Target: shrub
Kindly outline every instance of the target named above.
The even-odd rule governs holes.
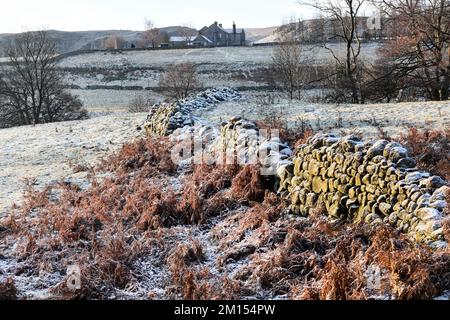
[[[162,75],[160,80],[159,85],[166,95],[176,99],[181,100],[186,98],[193,92],[198,89],[202,86],[198,78],[196,66],[192,64],[188,63],[182,63],[169,66],[166,72]]]
[[[16,300],[17,298],[17,291],[14,280],[13,279],[9,277],[4,280],[5,281],[0,281],[0,300]]]
[[[102,171],[115,171],[120,170],[126,172],[135,171],[142,168],[139,172],[146,176],[150,176],[159,173],[165,173],[172,174],[176,171],[176,167],[171,158],[171,153],[172,145],[167,138],[142,138],[134,142],[125,144],[117,154],[111,156],[104,160],[99,168]]]
[[[149,112],[149,110],[152,106],[153,105],[149,100],[145,98],[141,95],[139,95],[133,99],[130,103],[128,107],[128,112],[131,113],[142,113]]]
[[[422,131],[412,127],[407,133],[400,136],[400,142],[406,146],[411,151],[411,155],[417,160],[418,166],[422,169],[437,175],[441,176],[448,181],[450,181],[450,129],[440,130],[432,130],[426,129]]]
[[[235,177],[232,182],[231,193],[236,199],[243,200],[243,199],[251,201],[263,202],[265,197],[265,192],[270,186],[269,182],[262,177],[260,173],[261,171],[259,166],[245,166]]]

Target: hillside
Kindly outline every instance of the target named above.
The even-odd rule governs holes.
[[[191,49],[130,51],[114,52],[97,52],[74,55],[61,60],[60,67],[64,69],[68,84],[72,87],[72,92],[80,97],[88,109],[121,109],[126,108],[130,101],[137,95],[145,95],[155,102],[159,101],[164,98],[158,93],[158,82],[161,74],[167,66],[176,62],[194,63],[198,69],[200,81],[207,87],[231,86],[247,92],[251,91],[260,95],[268,86],[264,76],[265,71],[272,61],[273,47],[227,47],[225,48],[211,48]],[[303,47],[305,51],[304,58],[311,64],[322,64],[333,59],[329,51],[315,46],[309,45]],[[361,56],[368,64],[377,57],[378,43],[363,43]],[[337,54],[342,55],[346,52],[343,44],[328,44]],[[91,72],[94,67],[96,72]]]
[[[127,42],[132,43],[137,43],[142,35],[142,31],[122,30],[112,30],[90,31],[67,32],[65,31],[49,30],[49,34],[51,38],[55,39],[59,50],[61,53],[65,53],[79,50],[90,49],[102,49],[102,41],[107,38],[113,36],[118,36],[122,38]],[[17,35],[15,34],[0,34],[0,56],[4,56],[5,49],[10,41]],[[161,28],[161,31],[166,32],[171,36],[179,34],[184,27],[176,26],[167,27]]]
[[[142,35],[142,31],[124,30],[102,30],[82,31],[70,32],[54,30],[49,30],[49,36],[56,40],[58,48],[61,53],[66,53],[79,50],[92,49],[101,49],[103,40],[112,36],[119,36],[129,43],[138,43]],[[247,40],[253,42],[268,36],[274,32],[278,27],[270,27],[268,28],[253,28],[245,29],[247,33]],[[5,56],[5,49],[10,41],[17,35],[15,34],[0,34],[0,57]],[[162,28],[160,30],[167,33],[171,36],[175,36],[184,32],[183,29],[195,30],[180,26],[171,26]]]
[[[249,28],[245,29],[247,37],[247,40],[251,42],[255,42],[272,35],[279,27],[277,26],[273,26],[275,27],[259,28]]]
[[[332,220],[323,206],[316,207],[308,218],[290,214],[285,203],[255,166],[192,165],[173,162],[171,150],[188,129],[209,134],[207,127],[186,127],[175,132],[170,137],[146,138],[134,128],[145,118],[145,114],[129,115],[120,114],[73,123],[60,123],[0,130],[0,163],[6,161],[8,170],[2,192],[10,198],[19,194],[19,181],[27,174],[37,174],[38,181],[29,180],[22,206],[9,210],[8,218],[0,219],[0,297],[26,299],[188,299],[259,299],[263,300],[310,299],[448,299],[450,260],[448,247],[441,247],[433,251],[425,244],[414,243],[387,223],[352,224],[344,220]],[[434,103],[403,104],[397,111],[398,118],[406,119],[417,112],[417,108],[429,109],[441,107]],[[225,117],[242,113],[247,106],[237,101],[217,105],[229,112]],[[366,105],[363,110],[354,106],[344,106],[356,119],[375,106]],[[256,124],[243,120],[236,120],[244,125],[237,130],[252,130]],[[426,117],[418,117],[416,127],[428,126]],[[202,115],[203,120],[214,120],[210,110]],[[72,276],[80,279],[78,288],[71,285]],[[315,105],[325,113],[329,105]],[[354,125],[346,120],[345,125],[349,130]],[[386,110],[394,106],[378,105]],[[109,156],[102,162],[97,161],[104,156]],[[445,108],[443,117],[449,118]],[[435,192],[432,197],[443,195]],[[372,278],[377,271],[379,278]]]

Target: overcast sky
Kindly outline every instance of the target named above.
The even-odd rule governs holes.
[[[125,29],[138,30],[143,29],[143,22],[145,17],[151,18],[160,27],[173,25],[190,24],[198,28],[208,25],[217,20],[230,28],[233,21],[242,27],[263,27],[276,26],[289,19],[293,15],[304,18],[311,17],[312,12],[299,6],[296,0],[159,0],[9,0],[1,0],[0,33],[18,32],[43,28],[72,31],[83,30]]]

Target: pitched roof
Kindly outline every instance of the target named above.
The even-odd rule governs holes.
[[[210,40],[210,39],[203,35],[199,34],[193,41],[195,41],[199,38],[201,38],[207,42],[209,43],[213,43],[214,42]]]
[[[192,41],[198,36],[189,36],[185,37],[179,36],[171,36],[169,41],[172,42],[181,42]]]
[[[207,28],[216,27],[225,32],[229,34],[233,34],[234,32],[234,30],[232,28],[230,29],[223,28],[222,26],[214,24],[213,24],[209,27],[204,27]],[[239,34],[244,32],[244,29],[240,28],[236,28],[236,33]]]

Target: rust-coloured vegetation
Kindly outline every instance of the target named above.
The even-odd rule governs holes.
[[[16,293],[17,295],[17,290],[13,278],[9,277],[4,280],[5,281],[0,281],[0,300],[16,300],[17,298]]]
[[[200,165],[180,170],[170,160],[171,143],[165,139],[158,140],[147,138],[126,145],[96,168],[89,168],[90,187],[83,189],[76,185],[61,183],[41,191],[34,190],[33,181],[28,181],[23,205],[14,209],[1,223],[0,246],[6,248],[4,255],[21,261],[13,272],[17,275],[38,276],[44,274],[60,274],[56,283],[49,282],[48,287],[55,297],[67,299],[109,299],[120,298],[143,299],[236,299],[245,298],[332,299],[368,299],[376,297],[405,299],[432,298],[450,289],[450,253],[448,249],[433,251],[429,247],[413,245],[403,236],[386,226],[371,228],[366,226],[331,223],[320,208],[308,219],[289,216],[284,204],[270,188],[271,184],[260,175],[258,166],[212,166]],[[78,265],[81,272],[81,288],[73,291],[67,285],[67,267]],[[0,297],[13,298],[24,293],[12,279],[0,284]],[[373,284],[371,276],[374,272],[380,275]]]
[[[256,122],[259,129],[267,130],[269,135],[273,136],[272,130],[278,130],[279,138],[287,143],[291,146],[295,146],[306,143],[307,139],[313,136],[314,132],[310,124],[302,119],[297,121],[290,125],[281,115],[277,115],[275,116],[269,116],[262,120]]]
[[[450,129],[440,130],[419,130],[415,128],[411,128],[406,134],[401,135],[400,140],[404,145],[408,147],[412,154],[417,160],[418,165],[420,168],[440,176],[448,181],[450,180]]]

